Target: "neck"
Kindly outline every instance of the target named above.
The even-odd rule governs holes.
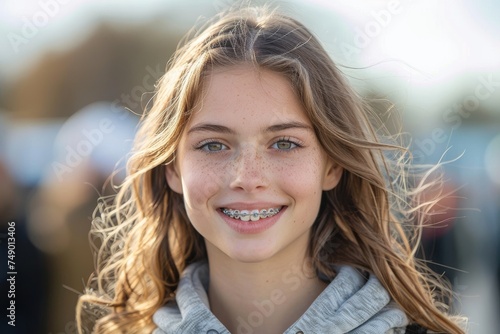
[[[288,256],[287,259],[272,260],[256,263],[242,263],[220,255],[211,257],[209,252],[210,281],[209,288],[209,299],[211,310],[214,314],[228,329],[232,333],[272,333],[283,332],[295,322],[307,309],[327,285],[320,280],[312,269],[305,253]]]

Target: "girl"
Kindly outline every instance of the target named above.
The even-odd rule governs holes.
[[[98,242],[95,288],[80,298],[77,318],[91,319],[89,305],[106,306],[111,312],[97,315],[94,331],[100,333],[423,333],[427,330],[444,333],[464,333],[457,321],[447,314],[439,283],[423,270],[414,257],[416,240],[409,231],[414,217],[428,207],[415,201],[420,189],[410,189],[405,180],[407,150],[399,146],[381,142],[362,101],[353,91],[315,37],[297,21],[264,8],[248,8],[222,15],[179,49],[158,86],[153,107],[143,118],[128,167],[128,176],[112,205],[102,201],[93,223],[92,235]]]

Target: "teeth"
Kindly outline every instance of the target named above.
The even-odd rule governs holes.
[[[222,212],[226,215],[235,219],[239,219],[243,221],[256,221],[276,215],[280,210],[280,208],[274,208],[258,210],[235,210],[224,208],[223,207]]]
[[[240,220],[245,221],[249,221],[250,219],[250,212],[246,210],[241,210],[240,215]]]
[[[260,219],[260,215],[258,210],[252,210],[250,214],[250,218],[252,221],[256,221]]]

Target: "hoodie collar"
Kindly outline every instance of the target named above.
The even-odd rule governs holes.
[[[392,302],[388,293],[375,276],[371,275],[367,279],[354,268],[347,266],[337,266],[337,275],[306,311],[284,334],[309,333],[330,333],[334,334],[349,333],[369,334],[392,333],[404,333],[404,327],[409,323],[405,313]],[[180,281],[176,294],[176,299],[162,307],[153,315],[153,320],[158,327],[154,334],[192,333],[225,334],[230,333],[225,327],[210,311],[207,292],[209,279],[208,263],[204,262],[198,262],[190,265],[186,268]],[[248,333],[258,333],[258,328],[253,329],[246,323],[247,328],[254,331]]]

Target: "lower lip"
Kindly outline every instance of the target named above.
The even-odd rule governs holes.
[[[279,213],[271,217],[260,219],[257,221],[243,221],[239,219],[234,219],[224,214],[218,209],[218,212],[226,223],[234,230],[239,233],[244,234],[255,234],[260,233],[268,229],[274,225],[279,219],[283,213],[288,207],[284,206]]]

